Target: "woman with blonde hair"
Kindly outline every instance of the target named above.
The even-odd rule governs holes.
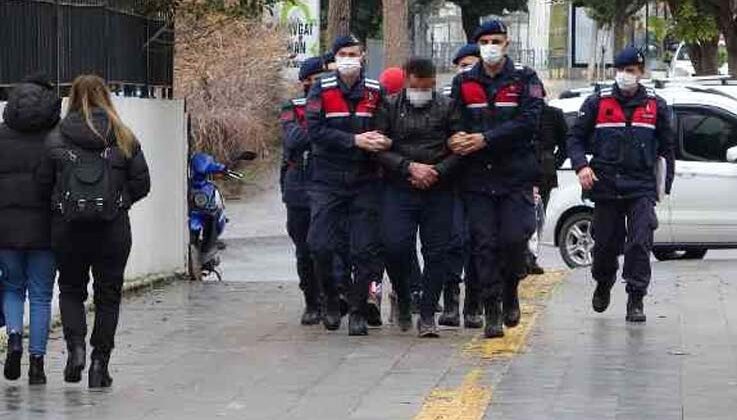
[[[131,233],[128,211],[132,205],[146,196],[150,189],[149,171],[141,147],[133,134],[121,120],[112,103],[109,90],[102,79],[93,75],[82,75],[75,80],[71,89],[67,115],[47,140],[47,154],[37,173],[38,181],[52,190],[52,245],[59,269],[60,307],[68,355],[64,378],[68,382],[80,382],[86,356],[85,342],[87,331],[85,306],[90,269],[94,278],[93,282],[95,318],[90,344],[92,348],[91,363],[88,375],[90,388],[110,387],[113,382],[107,369],[118,321],[124,272],[131,247]]]

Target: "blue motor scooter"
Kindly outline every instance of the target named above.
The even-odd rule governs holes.
[[[217,268],[220,263],[219,253],[224,249],[224,245],[219,239],[224,230],[228,220],[225,213],[225,207],[223,197],[213,179],[214,175],[223,175],[239,180],[244,178],[243,174],[229,169],[209,154],[198,152],[191,157],[189,167],[189,229],[190,235],[188,265],[188,271],[191,280],[200,281],[211,274],[215,274],[219,281],[223,279]],[[244,152],[234,160],[252,160],[257,156],[252,152]]]

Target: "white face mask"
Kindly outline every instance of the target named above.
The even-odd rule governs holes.
[[[360,57],[336,57],[336,63],[337,71],[342,74],[353,75],[357,74],[360,70],[362,66],[362,61]]]
[[[615,76],[615,80],[620,90],[630,93],[638,88],[639,84],[638,76],[622,71],[618,71]]]
[[[480,46],[480,54],[482,59],[485,63],[494,65],[499,63],[504,57],[503,46],[498,44],[486,44]]]
[[[416,89],[412,88],[407,88],[407,97],[411,105],[417,108],[423,107],[432,101],[433,97],[433,90]]]

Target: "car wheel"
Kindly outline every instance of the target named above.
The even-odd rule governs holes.
[[[683,257],[683,252],[676,249],[670,248],[653,247],[652,252],[653,256],[659,261],[670,261],[679,259]]]
[[[594,243],[592,232],[593,215],[588,212],[580,212],[569,216],[564,223],[559,233],[558,241],[560,253],[563,260],[569,267],[574,268],[590,266],[593,260],[592,254]]]
[[[697,248],[693,248],[695,249],[690,249],[686,250],[686,251],[682,258],[688,260],[699,260],[704,258],[708,250],[707,249]]]

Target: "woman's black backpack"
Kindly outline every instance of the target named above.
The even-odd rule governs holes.
[[[101,151],[93,151],[67,145],[61,160],[61,169],[57,187],[57,206],[64,220],[68,222],[83,222],[112,221],[117,217],[122,207],[122,193],[116,185],[112,172],[112,167],[109,157],[112,149],[108,148]]]

